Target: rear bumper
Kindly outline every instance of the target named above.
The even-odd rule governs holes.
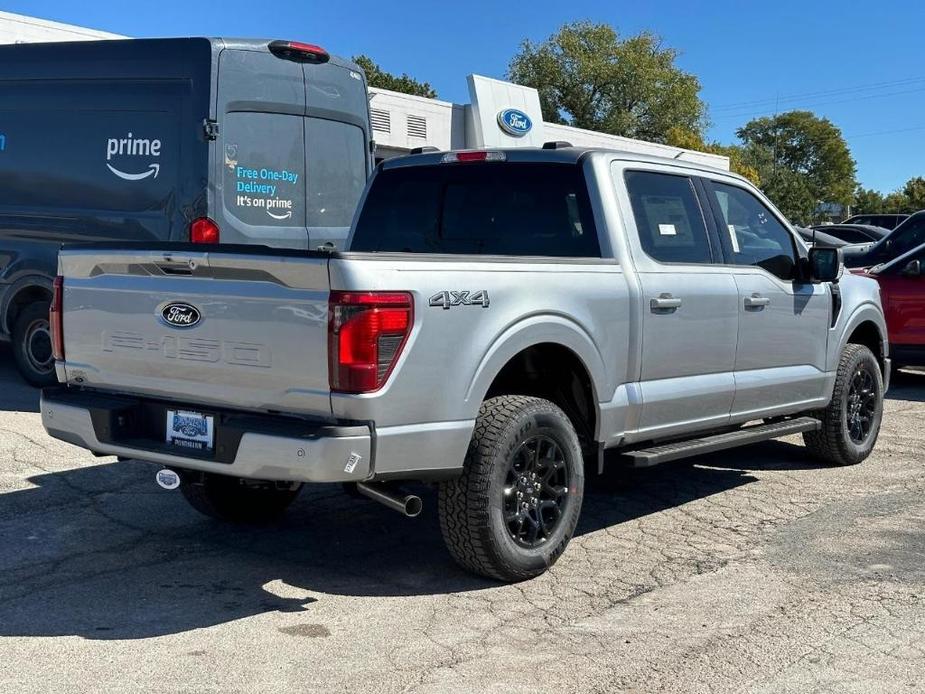
[[[214,412],[223,434],[216,433],[215,451],[208,454],[179,455],[163,443],[163,429],[157,434],[157,414],[166,404],[161,402],[120,396],[112,396],[58,387],[43,390],[40,408],[44,427],[51,436],[98,453],[159,463],[168,466],[262,480],[302,482],[355,482],[371,478],[374,433],[370,424],[334,424],[281,417],[266,417],[227,412]]]

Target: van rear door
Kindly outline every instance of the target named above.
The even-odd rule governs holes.
[[[213,216],[221,229],[221,242],[256,244],[287,248],[304,249],[308,247],[305,208],[306,183],[304,153],[305,149],[304,116],[306,95],[302,66],[298,63],[277,57],[269,52],[226,48],[220,52],[218,90],[219,147],[215,163],[220,169],[216,174],[217,195],[213,203]]]
[[[303,64],[307,92],[305,128],[306,145],[305,162],[307,194],[306,219],[310,249],[329,244],[339,249],[343,248],[360,198],[371,170],[369,144],[368,100],[365,80],[360,72],[333,59],[330,63],[319,65]]]

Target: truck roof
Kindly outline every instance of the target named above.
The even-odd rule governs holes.
[[[695,170],[721,173],[745,181],[744,177],[724,169],[680,158],[671,158],[618,149],[599,147],[561,145],[554,148],[529,147],[509,148],[483,147],[478,151],[503,152],[507,162],[576,164],[587,156],[597,154],[617,155],[621,159],[634,162],[669,165]],[[430,151],[393,158],[382,163],[384,169],[412,166],[423,166],[441,164],[445,155],[451,152],[468,151],[472,150],[449,150],[445,151]],[[680,155],[687,151],[682,149]]]

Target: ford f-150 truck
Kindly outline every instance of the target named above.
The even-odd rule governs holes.
[[[854,464],[868,457],[877,439],[890,366],[886,328],[876,281],[841,273],[838,249],[805,249],[781,214],[751,184],[736,175],[686,162],[551,143],[541,149],[420,153],[380,164],[366,190],[343,252],[302,251],[227,245],[102,246],[66,249],[60,255],[51,320],[59,386],[42,392],[41,414],[50,435],[103,454],[158,463],[161,486],[178,487],[197,510],[230,521],[261,521],[281,513],[304,483],[343,483],[413,516],[422,502],[397,486],[403,481],[435,481],[441,528],[452,557],[469,570],[506,581],[540,574],[560,556],[575,531],[586,476],[612,464],[647,465],[801,432],[811,453],[833,464]]]

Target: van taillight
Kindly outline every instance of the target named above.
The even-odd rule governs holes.
[[[329,300],[328,344],[329,352],[329,379],[331,390],[348,393],[365,393],[377,390],[385,384],[403,349],[413,324],[413,300],[411,294],[404,292],[350,292],[332,291]]]
[[[53,293],[49,315],[49,321],[51,337],[53,358],[57,361],[63,361],[65,357],[64,352],[63,317],[63,276],[58,276],[54,279],[53,286]]]
[[[294,41],[276,40],[269,43],[269,50],[278,57],[299,62],[304,62],[314,64],[322,64],[327,63],[330,59],[329,53],[324,49],[317,45]]]
[[[190,226],[190,239],[192,243],[203,244],[214,244],[219,243],[220,237],[220,233],[218,225],[212,220],[206,217],[202,217],[193,221]]]

